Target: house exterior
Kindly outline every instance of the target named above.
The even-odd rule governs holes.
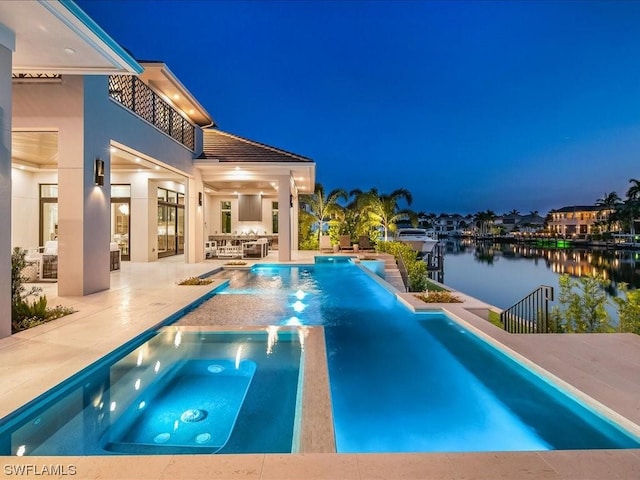
[[[544,229],[544,218],[537,214],[533,213],[527,215],[513,214],[507,214],[497,217],[494,221],[494,226],[502,232],[508,234],[516,232],[525,233],[534,233]]]
[[[550,232],[563,237],[572,237],[585,236],[594,233],[597,226],[597,222],[605,221],[612,212],[609,210],[603,210],[597,206],[568,206],[550,212],[551,219],[548,223],[548,228]]]
[[[468,216],[467,217],[457,214],[441,214],[433,220],[434,230],[438,235],[460,235],[472,225],[472,218]]]
[[[8,228],[0,229],[0,337],[10,335],[10,252],[13,247],[27,248],[42,245],[48,240],[58,240],[58,291],[60,296],[82,296],[110,288],[110,247],[114,243],[125,261],[150,262],[169,255],[184,255],[185,263],[204,260],[204,242],[213,233],[228,228],[230,233],[248,230],[268,236],[276,242],[280,261],[290,260],[292,250],[297,248],[297,195],[314,191],[316,165],[311,159],[217,130],[215,120],[163,62],[137,62],[71,1],[67,0],[47,2],[0,1],[0,114],[0,168],[0,218]],[[35,22],[43,28],[32,28]]]

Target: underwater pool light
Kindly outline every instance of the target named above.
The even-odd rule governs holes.
[[[307,305],[303,303],[298,300],[292,306],[294,310],[298,313],[301,313],[305,309]]]
[[[298,318],[294,316],[286,320],[284,324],[288,326],[301,326],[302,324],[301,320]]]

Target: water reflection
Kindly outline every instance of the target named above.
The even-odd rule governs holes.
[[[513,266],[514,270],[523,266],[516,261],[531,261],[536,265],[541,261],[554,273],[558,275],[566,274],[576,277],[598,274],[611,282],[613,295],[617,290],[617,286],[623,282],[628,284],[632,288],[640,288],[640,251],[604,249],[573,248],[565,249],[542,248],[533,245],[483,242],[475,242],[469,239],[456,239],[447,242],[446,255],[472,254],[476,262],[492,265],[499,261],[515,261]],[[445,261],[445,284],[447,276],[447,265]]]

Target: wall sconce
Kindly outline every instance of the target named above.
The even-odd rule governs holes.
[[[202,206],[203,202],[203,196],[202,192],[198,192],[198,205],[201,206]]]
[[[94,168],[94,182],[96,186],[104,186],[104,178],[105,174],[104,161],[99,158],[96,158]]]

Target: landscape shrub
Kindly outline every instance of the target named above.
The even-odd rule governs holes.
[[[25,259],[27,251],[16,246],[12,252],[11,261],[11,311],[12,333],[14,333],[43,324],[61,317],[76,312],[73,308],[59,305],[55,307],[48,307],[46,295],[39,296],[42,289],[33,285],[28,291],[23,284],[25,280],[21,273],[27,264]],[[30,297],[35,297],[31,302]]]
[[[417,298],[427,303],[461,303],[464,301],[458,297],[451,292],[445,290],[441,291],[434,291],[417,294],[413,295]]]
[[[407,287],[410,292],[421,292],[427,290],[429,284],[427,264],[418,257],[417,252],[408,245],[401,242],[391,241],[379,241],[376,248],[379,252],[392,254],[397,261],[401,256],[407,270],[408,280],[409,285]]]
[[[606,311],[607,295],[604,289],[610,283],[603,278],[595,275],[581,277],[576,279],[564,274],[559,279],[559,286],[558,305],[552,308],[552,330],[557,332],[584,333],[609,332],[613,331],[608,312]]]
[[[190,285],[188,286],[197,285],[206,285],[211,284],[213,280],[207,278],[193,277],[189,277],[178,282],[178,285]]]

